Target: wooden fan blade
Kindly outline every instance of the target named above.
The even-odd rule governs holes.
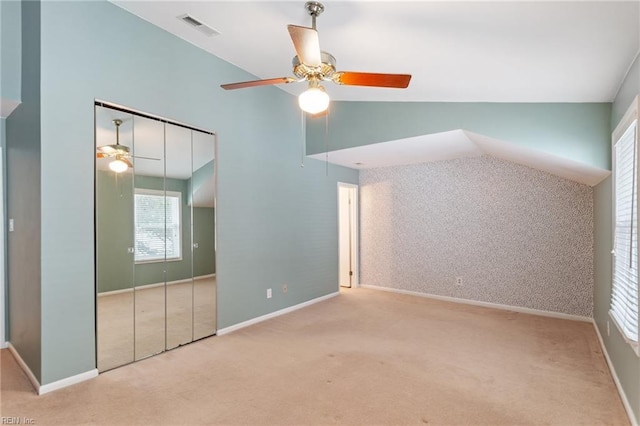
[[[108,155],[116,153],[118,151],[111,145],[105,145],[97,148],[97,152],[101,153],[105,155]]]
[[[304,27],[293,25],[288,25],[288,29],[296,51],[299,61],[304,64],[311,67],[317,67],[321,65],[321,52],[319,42],[318,34],[316,30],[312,28]]]
[[[350,72],[346,71],[344,72],[338,72],[334,74],[333,81],[338,84],[344,85],[363,86],[396,88],[407,88],[411,79],[411,75],[405,74],[386,74],[372,73]]]
[[[261,86],[268,85],[283,84],[290,83],[296,81],[294,78],[288,77],[280,77],[282,78],[277,78],[258,80],[226,84],[222,84],[221,87],[226,90],[232,90],[251,87]]]

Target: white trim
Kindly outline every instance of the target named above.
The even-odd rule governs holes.
[[[72,376],[50,383],[43,385],[39,386],[38,394],[41,395],[70,386],[76,384],[80,383],[84,381],[89,380],[98,376],[98,369],[92,369],[92,370]]]
[[[365,288],[421,297],[450,302],[483,307],[510,311],[547,317],[571,320],[585,322],[592,322],[592,318],[588,317],[549,311],[540,310],[522,307],[485,302],[431,294],[411,291],[384,287],[362,284],[361,287]]]
[[[608,312],[609,319],[613,322],[621,336],[624,341],[629,345],[636,355],[636,356],[640,357],[640,345],[635,341],[629,339],[622,328],[619,324],[613,313],[610,308]]]
[[[633,411],[628,399],[621,384],[617,374],[613,363],[610,358],[597,324],[595,320],[592,320],[601,348],[605,358],[612,377],[617,389],[626,412],[632,425],[633,426],[638,426],[638,422]]]
[[[351,254],[353,261],[353,276],[351,284],[351,287],[356,288],[360,286],[359,275],[359,184],[354,184],[342,182],[337,182],[338,214],[338,222],[340,217],[340,188],[345,188],[353,190],[352,194],[355,198],[353,208],[349,209],[351,217],[351,222],[354,227],[353,232],[350,236],[351,242]],[[338,232],[340,228],[338,223]],[[338,234],[338,240],[341,236]]]
[[[33,386],[36,393],[39,393],[40,384],[33,373],[28,366],[21,357],[13,345],[8,341],[8,349],[11,353],[18,364],[24,372]]]
[[[218,330],[216,334],[219,336],[225,335],[238,330],[276,317],[298,310],[334,297],[339,295],[339,292],[335,292],[327,295],[323,296],[286,308],[258,317],[224,328]]]
[[[212,278],[216,276],[215,272],[214,274],[210,274],[186,279],[179,280],[166,282],[166,285],[170,285],[186,283],[195,280],[203,279]],[[106,292],[98,293],[98,297],[109,296],[119,294],[132,292],[134,288],[128,288]],[[136,290],[141,290],[153,288],[158,287],[165,285],[165,283],[154,283],[141,286],[135,287]]]
[[[3,342],[0,342],[0,349],[7,349],[9,344],[9,342],[5,342],[7,341]]]
[[[10,342],[7,342],[8,348],[18,364],[27,376],[37,394],[42,395],[57,390],[85,381],[94,378],[98,376],[98,370],[94,369],[44,385],[40,385],[40,384],[33,373],[14,347]]]

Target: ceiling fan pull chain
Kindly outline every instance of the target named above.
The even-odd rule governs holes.
[[[301,118],[301,163],[300,167],[303,168],[305,167],[304,160],[305,155],[306,151],[306,124],[305,115],[304,111],[300,110]]]
[[[326,159],[326,175],[328,178],[329,174],[329,142],[328,138],[329,128],[329,118],[330,108],[328,108],[325,117],[325,137]]]

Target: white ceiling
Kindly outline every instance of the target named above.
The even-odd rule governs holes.
[[[515,163],[527,166],[587,185],[594,186],[610,175],[610,171],[522,146],[462,130],[456,130],[391,141],[312,155],[309,157],[356,169],[364,169],[405,165],[488,155]]]
[[[630,66],[640,50],[640,1],[541,1],[375,1],[325,1],[326,11],[317,19],[321,48],[337,57],[337,70],[413,74],[410,88],[402,90],[325,85],[333,100],[358,101],[547,102],[609,102],[613,100]],[[119,6],[260,78],[291,76],[291,60],[295,53],[286,28],[286,24],[311,25],[302,0],[290,1],[113,1]],[[588,185],[595,185],[610,173],[606,170],[461,130],[330,152],[327,156],[330,162],[356,169],[399,165],[485,155],[490,155],[541,170]],[[208,37],[176,18],[188,14],[219,31],[221,35]],[[294,95],[305,89],[304,83],[278,86]],[[218,85],[233,81],[219,81],[211,75],[211,85],[219,91]],[[311,156],[325,161],[326,153]]]
[[[640,1],[495,1],[412,1],[408,2],[354,1],[323,1],[327,10],[317,19],[321,48],[336,56],[339,70],[413,74],[408,90],[383,89],[326,85],[333,100],[388,101],[476,101],[499,102],[605,102],[612,101],[623,78],[640,47]],[[261,78],[290,76],[294,50],[286,28],[287,24],[310,26],[310,20],[301,1],[113,1],[119,6],[168,31]],[[219,31],[221,36],[208,37],[176,18],[187,13]],[[305,89],[303,83],[279,86],[295,95]],[[211,86],[232,82],[218,80],[212,75]]]

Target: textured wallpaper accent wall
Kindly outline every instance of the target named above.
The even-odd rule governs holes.
[[[529,168],[487,156],[405,166],[365,170],[360,172],[361,240],[361,283],[365,284],[459,298],[592,317],[593,300],[593,188]],[[462,285],[456,285],[456,277],[462,277]]]

